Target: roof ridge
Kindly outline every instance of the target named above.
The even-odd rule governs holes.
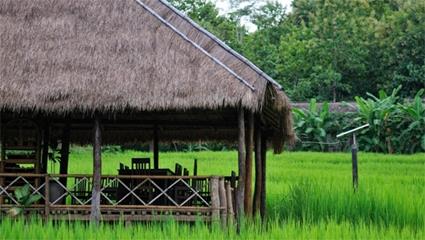
[[[284,89],[283,88],[280,84],[270,77],[270,76],[260,69],[248,59],[237,52],[230,47],[224,42],[208,31],[195,22],[186,15],[179,10],[173,6],[167,1],[161,0],[157,0],[166,6],[193,26],[200,31],[210,38],[215,42],[225,49],[228,52],[246,64],[252,69],[267,80],[276,86],[280,89]],[[140,0],[135,0],[138,1]]]
[[[168,27],[175,32],[185,40],[194,46],[199,50],[210,58],[217,64],[222,67],[226,70],[231,74],[233,75],[241,82],[253,91],[255,91],[255,87],[248,82],[236,73],[226,65],[219,60],[213,56],[200,46],[189,38],[170,23],[164,19],[157,13],[140,0],[135,0],[139,5],[145,9],[152,15],[158,19]]]

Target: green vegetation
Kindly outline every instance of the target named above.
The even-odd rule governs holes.
[[[376,95],[379,89],[390,90],[403,84],[400,94],[405,97],[412,97],[417,91],[425,86],[425,49],[422,45],[425,41],[425,1],[407,0],[292,0],[292,12],[287,12],[278,2],[270,0],[230,0],[231,6],[228,14],[220,16],[212,0],[171,0],[171,3],[253,62],[268,74],[282,84],[291,99],[295,101],[304,101],[311,98],[316,98],[320,101],[329,100],[351,100],[355,96],[365,97],[366,91]],[[256,26],[256,31],[250,33],[241,23],[241,19],[248,20]]]
[[[424,239],[425,232],[425,154],[405,155],[389,155],[360,152],[359,157],[359,191],[354,194],[351,183],[351,168],[350,153],[341,153],[286,152],[280,155],[268,154],[267,176],[268,222],[265,227],[252,223],[247,223],[240,239],[271,238],[275,239],[312,238],[352,238],[367,239],[371,238],[410,239]],[[211,233],[209,227],[199,223],[194,226],[169,222],[162,224],[134,224],[130,227],[103,225],[101,231],[94,231],[88,226],[84,226],[80,223],[75,224],[61,223],[54,226],[51,222],[45,226],[37,220],[26,225],[21,221],[5,220],[0,225],[0,239],[47,238],[113,238],[128,239],[136,236],[141,238],[174,239],[186,238],[195,239],[221,239],[236,238],[236,233],[231,230],[228,237],[227,232],[214,227]],[[177,162],[191,170],[194,158],[198,159],[199,174],[206,175],[212,174],[227,175],[233,170],[237,170],[237,152],[196,152],[180,153],[172,152],[160,154],[160,166],[170,168]],[[132,157],[151,156],[151,153],[131,151],[104,151],[103,156],[103,174],[116,174],[119,162],[129,164]],[[70,159],[70,173],[92,173],[92,154],[89,148],[73,147]],[[58,164],[51,166],[50,171],[57,173]]]
[[[330,112],[328,102],[324,102],[322,107],[318,107],[315,99],[310,100],[309,109],[294,109],[295,128],[298,136],[301,141],[297,144],[297,149],[306,150],[325,151],[329,150],[329,145],[323,144],[329,142],[339,142],[336,138],[337,131],[342,132],[361,125],[368,123],[370,127],[361,131],[358,135],[359,146],[361,150],[369,152],[398,153],[406,153],[425,152],[425,105],[422,99],[424,89],[419,90],[416,94],[413,100],[404,100],[397,95],[402,87],[398,87],[389,94],[382,90],[376,96],[367,92],[368,98],[356,97],[355,100],[359,111],[355,113],[349,113],[343,114]],[[348,148],[348,143],[341,148]]]

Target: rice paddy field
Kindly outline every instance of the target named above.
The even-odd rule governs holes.
[[[122,223],[110,224],[103,224],[98,228],[78,222],[44,223],[36,218],[28,221],[4,219],[0,222],[0,239],[184,239],[400,239],[425,239],[425,154],[407,155],[389,155],[366,153],[359,153],[359,192],[353,193],[351,178],[351,154],[344,153],[286,152],[280,155],[273,155],[270,151],[268,155],[267,170],[267,198],[268,210],[267,223],[262,225],[255,220],[244,221],[240,236],[232,229],[223,230],[217,226],[212,226],[201,223],[189,224],[179,224],[171,220],[167,222],[126,225]],[[237,170],[237,153],[233,151],[226,152],[214,152],[160,153],[160,167],[173,169],[176,162],[192,171],[194,158],[198,159],[198,175],[230,175],[231,170]],[[151,157],[150,153],[131,151],[103,152],[103,174],[117,174],[118,163],[130,164],[131,157]],[[92,154],[89,148],[73,147],[70,158],[70,173],[92,173]],[[49,168],[50,172],[57,173],[58,164]]]

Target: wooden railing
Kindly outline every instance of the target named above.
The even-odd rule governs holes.
[[[104,220],[116,220],[122,218],[129,220],[153,220],[171,216],[179,220],[194,220],[199,219],[208,220],[219,219],[223,221],[233,215],[233,189],[228,177],[204,176],[132,176],[103,175],[101,179],[101,212]],[[38,213],[46,217],[73,219],[88,219],[90,214],[90,208],[92,197],[92,175],[76,174],[61,175],[57,174],[14,174],[0,173],[0,212],[4,212],[13,207],[23,207],[13,192],[19,187],[28,184],[32,195],[41,194],[41,200],[25,209],[26,213]]]

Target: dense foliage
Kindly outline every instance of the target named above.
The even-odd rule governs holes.
[[[292,100],[301,101],[311,98],[340,101],[359,96],[365,97],[367,92],[377,95],[379,89],[390,90],[400,85],[404,86],[399,95],[412,97],[419,89],[425,87],[425,24],[425,1],[405,0],[293,0],[291,12],[286,11],[279,3],[271,1],[237,0],[230,0],[232,7],[226,15],[220,15],[214,3],[208,0],[171,0],[172,4],[185,12],[192,18],[241,53],[282,84]],[[250,32],[241,24],[241,19],[247,19],[257,28]]]
[[[350,143],[343,139],[342,142],[335,138],[336,134],[364,124],[369,123],[370,127],[361,131],[358,135],[358,139],[361,150],[366,151],[389,153],[406,153],[425,152],[425,105],[422,99],[424,93],[424,89],[419,90],[416,94],[413,100],[405,100],[398,95],[402,87],[398,87],[389,94],[382,90],[375,96],[369,93],[367,98],[355,97],[358,113],[330,113],[327,101],[318,109],[315,99],[311,100],[310,105],[308,109],[294,109],[295,126],[299,140],[297,147],[298,149],[309,150],[338,150],[347,149]]]

